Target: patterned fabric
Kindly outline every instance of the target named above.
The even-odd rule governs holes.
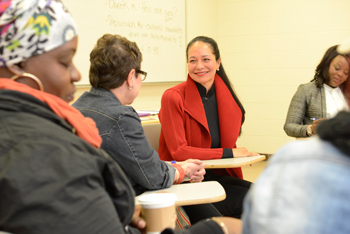
[[[185,211],[182,207],[178,206],[176,206],[176,214],[177,216],[175,229],[178,230],[184,229],[188,229],[191,225],[190,219],[189,218]]]
[[[74,20],[60,0],[0,0],[0,67],[4,67],[16,64],[30,57],[44,53],[66,43],[77,35],[77,28]]]

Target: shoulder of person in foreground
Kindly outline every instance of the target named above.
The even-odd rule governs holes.
[[[35,98],[26,96],[22,103],[19,99],[25,94],[18,94],[12,98],[17,100],[16,105],[9,106],[14,109],[24,106],[30,106],[28,112],[13,114],[15,112],[2,112],[2,119],[8,119],[1,122],[10,124],[1,128],[0,132],[11,132],[11,134],[0,134],[2,140],[0,158],[2,170],[0,177],[0,207],[0,227],[11,232],[25,233],[46,230],[51,233],[64,233],[68,232],[79,233],[98,233],[102,227],[106,230],[123,230],[132,214],[133,194],[129,184],[121,169],[109,157],[104,151],[95,148],[71,132],[67,123],[49,110],[41,103],[29,102]],[[20,226],[22,231],[17,230]],[[107,222],[103,217],[108,218]]]
[[[320,126],[321,132],[320,137],[313,137],[307,140],[294,141],[281,148],[276,154],[272,156],[267,166],[249,192],[245,201],[243,220],[243,233],[316,233],[335,233],[350,233],[350,224],[346,220],[350,213],[350,205],[347,201],[350,194],[350,189],[347,185],[350,178],[350,166],[349,147],[344,141],[342,145],[343,150],[333,144],[332,139],[339,137],[349,141],[349,136],[346,132],[350,133],[350,114],[348,113],[330,121],[326,121]]]

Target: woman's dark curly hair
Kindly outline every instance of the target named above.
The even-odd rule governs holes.
[[[310,81],[316,81],[316,85],[319,89],[324,83],[328,83],[329,79],[329,68],[332,61],[336,56],[341,55],[345,57],[346,59],[346,56],[337,52],[337,49],[338,45],[333,45],[335,46],[330,47],[325,53],[322,59],[316,68],[314,78]]]

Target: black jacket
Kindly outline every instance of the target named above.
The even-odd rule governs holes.
[[[0,231],[5,231],[16,234],[70,234],[141,233],[136,229],[128,226],[134,211],[134,193],[132,188],[118,164],[106,153],[102,150],[94,148],[89,144],[75,135],[72,126],[56,115],[46,104],[31,96],[20,92],[5,90],[0,90]],[[178,231],[167,229],[163,233],[191,234],[212,233],[223,233],[219,225],[211,221],[203,221],[186,230]]]
[[[72,126],[59,117],[44,103],[29,95],[14,91],[6,90],[0,90],[0,230],[12,233],[32,234],[49,233],[53,234],[64,233],[84,234],[91,233],[126,233],[125,226],[130,222],[134,209],[134,193],[126,177],[120,168],[104,151],[94,148],[89,144],[72,133]],[[134,233],[140,232],[129,227],[129,232]]]

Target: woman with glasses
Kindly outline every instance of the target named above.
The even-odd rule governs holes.
[[[73,104],[84,116],[92,118],[96,123],[97,127],[102,138],[102,143],[101,148],[108,152],[120,165],[129,179],[137,195],[149,190],[155,190],[169,187],[173,184],[181,183],[185,175],[193,182],[199,182],[203,180],[205,172],[204,165],[200,160],[189,160],[180,164],[170,164],[160,160],[157,152],[151,146],[144,133],[138,113],[130,105],[138,95],[143,81],[146,77],[147,73],[141,70],[142,55],[136,43],[130,41],[126,38],[118,35],[105,34],[98,40],[96,45],[90,54],[90,68],[89,77],[92,87],[90,91],[85,93]],[[195,216],[200,219],[215,216],[220,216],[220,213],[212,206],[203,205],[199,206],[192,206],[192,208],[205,207],[210,209],[203,212],[203,208],[200,209],[202,217],[196,214]],[[196,219],[190,217],[192,222]]]

